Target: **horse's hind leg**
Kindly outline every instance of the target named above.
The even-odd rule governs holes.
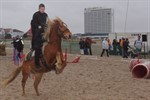
[[[26,65],[23,65],[22,74],[23,75],[22,82],[22,88],[23,92],[22,94],[24,97],[25,93],[25,85],[30,73],[30,67]],[[24,66],[25,66],[25,67],[24,68]]]
[[[35,74],[35,77],[34,86],[37,96],[39,96],[38,86],[42,78],[43,74],[44,73],[39,73]]]
[[[29,74],[23,73],[22,84],[23,93],[22,94],[24,97],[25,93],[25,85],[27,80],[29,76]]]

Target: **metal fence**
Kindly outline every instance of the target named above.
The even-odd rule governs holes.
[[[70,40],[68,41],[62,41],[62,44],[61,44],[63,52],[65,52],[66,48],[67,50],[67,52],[71,54],[80,54],[79,41],[77,40],[78,41]],[[93,43],[91,47],[92,51],[92,54],[95,55],[99,56],[101,54],[102,50],[101,42],[96,42],[94,45]],[[25,49],[25,51],[28,50],[26,51],[30,50],[30,46],[31,40],[24,40],[25,46],[24,45]],[[7,40],[5,43],[7,48],[13,48],[13,45],[11,44],[12,40]],[[146,53],[145,56],[146,54],[146,58],[150,58],[150,53]],[[142,59],[144,54],[145,53],[141,53]],[[114,54],[109,53],[112,55]],[[105,53],[104,55],[106,55]]]
[[[79,41],[63,41],[62,44],[62,49],[64,52],[66,48],[68,52],[68,53],[75,54],[80,54]],[[91,48],[92,50],[92,54],[95,55],[100,55],[102,49],[100,44],[96,43],[98,44],[92,44]]]
[[[71,54],[80,54],[79,41],[77,40],[78,41],[70,40],[68,41],[62,41],[62,45],[61,43],[62,47],[62,49],[64,53],[67,48],[67,52]],[[101,43],[97,42],[98,43],[92,44],[91,48],[92,50],[92,54],[95,55],[100,55],[100,54],[102,50]],[[24,40],[25,45],[24,46],[28,51],[30,48],[31,40]],[[11,44],[12,40],[7,40],[6,43],[6,47],[12,48],[14,46]]]

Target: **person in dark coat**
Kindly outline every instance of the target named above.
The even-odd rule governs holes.
[[[123,58],[128,58],[128,53],[129,43],[128,38],[124,39],[123,40]]]
[[[80,49],[80,53],[83,54],[84,54],[85,43],[83,39],[81,38],[79,42]]]
[[[84,45],[84,53],[85,55],[89,55],[89,44],[86,40],[85,38]]]
[[[92,43],[92,39],[88,37],[87,37],[85,41],[86,41],[88,50],[90,55],[92,55],[92,51],[91,47]]]
[[[18,52],[18,56],[21,60],[21,54],[23,51],[24,46],[24,42],[23,42],[22,38],[18,38],[16,41],[16,48]]]
[[[112,44],[113,46],[113,51],[114,55],[117,55],[117,44],[118,46],[117,41],[118,40],[114,39]]]
[[[44,41],[42,38],[42,34],[44,31],[44,29],[46,25],[46,23],[48,16],[45,12],[45,6],[44,4],[40,4],[39,7],[39,11],[35,12],[31,21],[31,30],[33,35],[32,36],[32,47],[31,45],[32,50],[35,50],[35,63],[37,68],[41,68],[40,67],[39,59],[42,53],[42,52],[41,48]]]
[[[16,65],[20,64],[19,63],[19,59],[22,60],[22,58],[21,54],[23,54],[24,43],[22,39],[22,36],[21,38],[18,36],[17,36],[13,38],[13,42],[10,43],[13,44],[14,49],[13,52],[13,60],[14,60]]]

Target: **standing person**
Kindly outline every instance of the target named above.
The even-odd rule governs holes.
[[[43,43],[42,34],[44,32],[44,28],[46,25],[46,23],[48,16],[45,12],[45,6],[44,4],[40,4],[39,7],[39,11],[35,12],[31,21],[31,25],[32,35],[33,33],[32,38],[32,50],[35,50],[35,63],[37,68],[39,69],[40,67],[39,59],[42,54],[42,52],[41,48]]]
[[[20,36],[15,36],[17,37],[13,38],[13,42],[12,43],[14,47],[14,52],[13,57],[14,63],[15,65],[19,65],[19,60],[22,61],[22,57],[23,51],[24,43],[22,39],[23,38],[18,37]]]
[[[117,54],[117,41],[118,40],[114,39],[112,44],[113,46],[113,52],[116,56]]]
[[[84,53],[85,55],[89,55],[89,44],[86,40],[85,38],[84,43]]]
[[[108,58],[109,56],[108,50],[109,48],[108,42],[105,37],[102,43],[102,47],[103,51],[102,51],[101,56],[101,58],[106,50],[107,56]]]
[[[122,39],[119,39],[118,47],[120,56],[122,55],[122,51],[123,41]]]
[[[91,47],[92,43],[92,39],[88,37],[87,36],[86,41],[89,52],[90,55],[92,55],[92,51]]]
[[[108,40],[109,50],[113,49],[112,48],[112,45],[110,39],[108,37],[107,42]]]
[[[123,47],[123,43],[125,40],[125,38],[123,36],[120,42],[120,48],[122,58],[123,56],[123,52],[124,54]]]
[[[128,38],[124,39],[123,40],[123,58],[128,58],[128,53],[129,43]]]
[[[22,37],[21,37],[17,39],[16,42],[16,47],[18,54],[18,58],[22,59],[23,50],[24,46],[24,41],[23,43]]]
[[[80,49],[80,53],[83,54],[84,54],[85,43],[83,39],[81,38],[79,42]]]
[[[137,39],[134,43],[134,46],[138,52],[141,52],[142,46],[142,41],[140,40],[140,36],[138,36],[138,41]]]

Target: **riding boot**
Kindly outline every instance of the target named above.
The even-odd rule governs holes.
[[[35,62],[37,69],[41,68],[39,60],[40,58],[41,53],[41,49],[39,48],[38,47],[35,51]]]

